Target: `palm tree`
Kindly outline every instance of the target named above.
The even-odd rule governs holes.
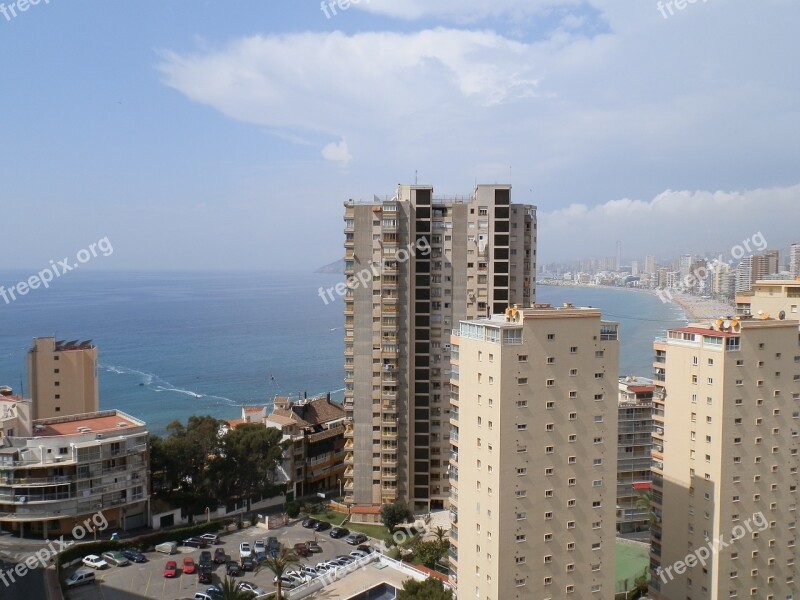
[[[445,528],[441,526],[437,526],[436,528],[432,530],[432,534],[436,537],[437,542],[441,545],[445,542],[449,535],[449,531]]]
[[[254,574],[259,572],[263,568],[269,569],[276,576],[276,600],[282,600],[282,583],[281,579],[284,575],[291,567],[300,563],[299,557],[291,550],[284,548],[275,556],[269,556],[262,561],[256,569]]]
[[[237,582],[233,579],[227,576],[226,575],[220,586],[222,594],[222,600],[246,600],[252,596],[248,593],[237,589]]]
[[[649,520],[650,524],[654,524],[656,521],[656,517],[655,513],[652,509],[652,505],[653,495],[652,490],[648,490],[643,492],[636,501],[634,505],[638,508],[648,510],[649,516]]]

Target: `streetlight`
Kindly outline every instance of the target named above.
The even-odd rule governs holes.
[[[340,497],[341,498],[343,497],[342,488],[342,480],[338,478],[337,479],[337,484],[339,485]]]
[[[208,507],[206,507],[204,512],[206,513],[207,519],[207,523],[211,522],[210,521],[210,508]]]

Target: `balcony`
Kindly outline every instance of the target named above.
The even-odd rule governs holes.
[[[346,441],[344,445],[344,449],[347,450],[353,450],[354,446],[354,442],[352,438]]]
[[[354,488],[354,484],[352,480],[346,480],[343,486],[343,489],[347,491],[352,491]]]
[[[345,470],[343,474],[344,477],[348,478],[352,478],[354,475],[354,470],[352,466],[348,466]]]
[[[347,452],[345,455],[343,463],[347,465],[352,465],[354,462],[354,456],[352,452]]]

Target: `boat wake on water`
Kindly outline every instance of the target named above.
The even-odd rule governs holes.
[[[198,399],[202,398],[212,400],[217,400],[236,407],[240,404],[232,399],[226,397],[209,394],[204,394],[196,391],[180,388],[161,378],[156,374],[126,367],[100,364],[100,369],[112,374],[128,376],[133,376],[140,380],[138,384],[158,393],[166,392],[184,395]]]

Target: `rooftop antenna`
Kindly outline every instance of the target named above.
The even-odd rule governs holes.
[[[415,168],[415,185],[419,184],[418,183],[418,172]]]

